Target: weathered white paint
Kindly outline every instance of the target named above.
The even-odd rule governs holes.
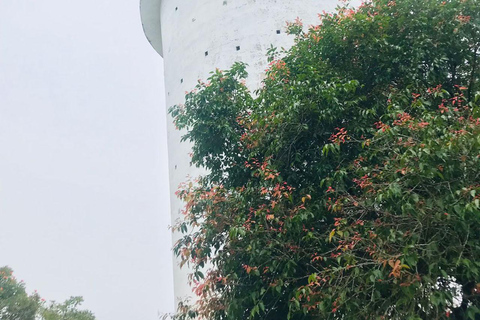
[[[285,34],[286,21],[292,21],[299,16],[306,25],[319,23],[318,14],[324,10],[332,11],[337,4],[337,0],[141,0],[142,20],[147,37],[157,51],[164,57],[167,106],[183,103],[185,92],[193,89],[199,79],[205,80],[214,68],[226,69],[230,67],[234,61],[243,61],[249,64],[248,71],[250,75],[247,84],[252,89],[258,87],[267,64],[265,53],[272,43],[276,47],[290,47],[294,38]],[[189,152],[191,148],[188,143],[179,143],[182,133],[176,130],[170,120],[168,126],[168,140],[172,222],[180,218],[180,211],[183,205],[174,195],[180,183],[187,180],[187,176],[196,177],[203,170],[190,166]],[[187,283],[187,269],[181,270],[175,264],[174,269],[175,295],[177,299],[193,295]],[[174,235],[174,241],[178,240],[178,235]]]

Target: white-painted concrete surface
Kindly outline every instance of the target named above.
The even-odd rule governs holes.
[[[147,37],[156,50],[164,57],[167,107],[184,102],[185,92],[193,89],[199,79],[205,80],[214,68],[227,69],[236,61],[242,61],[248,63],[249,78],[246,82],[251,90],[259,86],[267,64],[266,53],[271,44],[278,48],[291,46],[294,38],[285,33],[286,21],[292,21],[299,17],[306,26],[319,23],[318,12],[333,10],[337,4],[337,0],[141,0],[141,8],[142,20]],[[191,148],[188,143],[180,143],[182,132],[176,130],[170,118],[168,126],[169,173],[172,223],[181,217],[180,212],[184,204],[173,195],[180,183],[187,180],[187,176],[197,177],[203,170],[190,166],[189,152]],[[175,300],[193,296],[187,280],[188,270],[179,268],[177,262],[174,268]],[[173,235],[174,243],[180,235]]]

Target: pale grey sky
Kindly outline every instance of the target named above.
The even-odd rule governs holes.
[[[86,301],[84,306],[94,312],[99,320],[155,320],[159,311],[171,311],[173,307],[173,293],[170,231],[166,228],[170,222],[168,190],[165,107],[164,102],[162,61],[144,37],[140,22],[138,0],[0,0],[0,265],[10,265],[31,290],[37,289],[44,298],[61,301],[72,295],[82,295]]]

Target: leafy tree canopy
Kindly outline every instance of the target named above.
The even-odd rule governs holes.
[[[96,320],[92,312],[85,310],[80,310],[76,309],[83,303],[83,297],[71,297],[64,302],[60,304],[53,301],[48,307],[44,306],[40,312],[40,314],[43,320]]]
[[[40,305],[40,298],[38,294],[28,295],[25,290],[25,285],[22,280],[19,282],[13,275],[13,270],[7,267],[2,267],[0,270],[0,319],[5,320],[34,320]]]
[[[181,304],[179,318],[228,319],[480,319],[480,121],[480,3],[476,0],[376,0],[362,4],[358,9],[340,7],[335,14],[320,13],[320,24],[305,30],[298,19],[287,27],[295,36],[295,45],[288,51],[269,50],[269,65],[261,89],[251,94],[244,84],[245,64],[237,63],[228,71],[215,71],[206,83],[201,82],[187,95],[185,104],[171,108],[177,127],[188,130],[183,139],[194,142],[192,162],[209,170],[209,174],[181,186],[177,194],[185,203],[185,219],[175,227],[185,235],[175,246],[175,252],[193,268],[192,280],[199,302],[192,306]]]
[[[96,320],[92,312],[77,309],[84,300],[80,297],[72,297],[61,304],[59,304],[53,301],[48,305],[44,299],[42,299],[36,291],[33,295],[28,295],[25,288],[25,283],[16,279],[11,268],[3,266],[0,270],[0,319],[3,320]]]

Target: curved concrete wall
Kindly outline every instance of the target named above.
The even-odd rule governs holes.
[[[306,25],[319,23],[318,14],[324,10],[332,12],[337,4],[335,0],[183,0],[141,0],[153,8],[152,1],[161,6],[160,10],[158,19],[147,12],[142,13],[144,28],[148,32],[147,36],[154,46],[164,56],[167,107],[183,102],[185,92],[193,89],[199,79],[205,80],[214,68],[226,69],[230,67],[234,61],[243,61],[249,64],[248,70],[249,76],[247,83],[252,90],[258,87],[267,64],[265,53],[272,43],[276,47],[290,47],[293,43],[293,37],[285,34],[286,21],[292,21],[299,16]],[[187,180],[187,176],[196,177],[203,171],[190,166],[190,144],[180,142],[182,132],[176,131],[169,118],[168,129],[168,137],[172,222],[180,218],[180,211],[183,205],[174,195],[180,183]],[[180,270],[176,264],[174,268],[175,296],[177,299],[192,296],[191,290],[187,284],[187,270]],[[151,24],[161,22],[161,28]],[[173,235],[174,241],[178,240],[178,235]]]
[[[155,50],[161,55],[163,55],[162,50],[162,44],[161,27],[160,14],[161,0],[140,0],[140,11],[142,22],[143,29],[146,36],[148,40]]]

